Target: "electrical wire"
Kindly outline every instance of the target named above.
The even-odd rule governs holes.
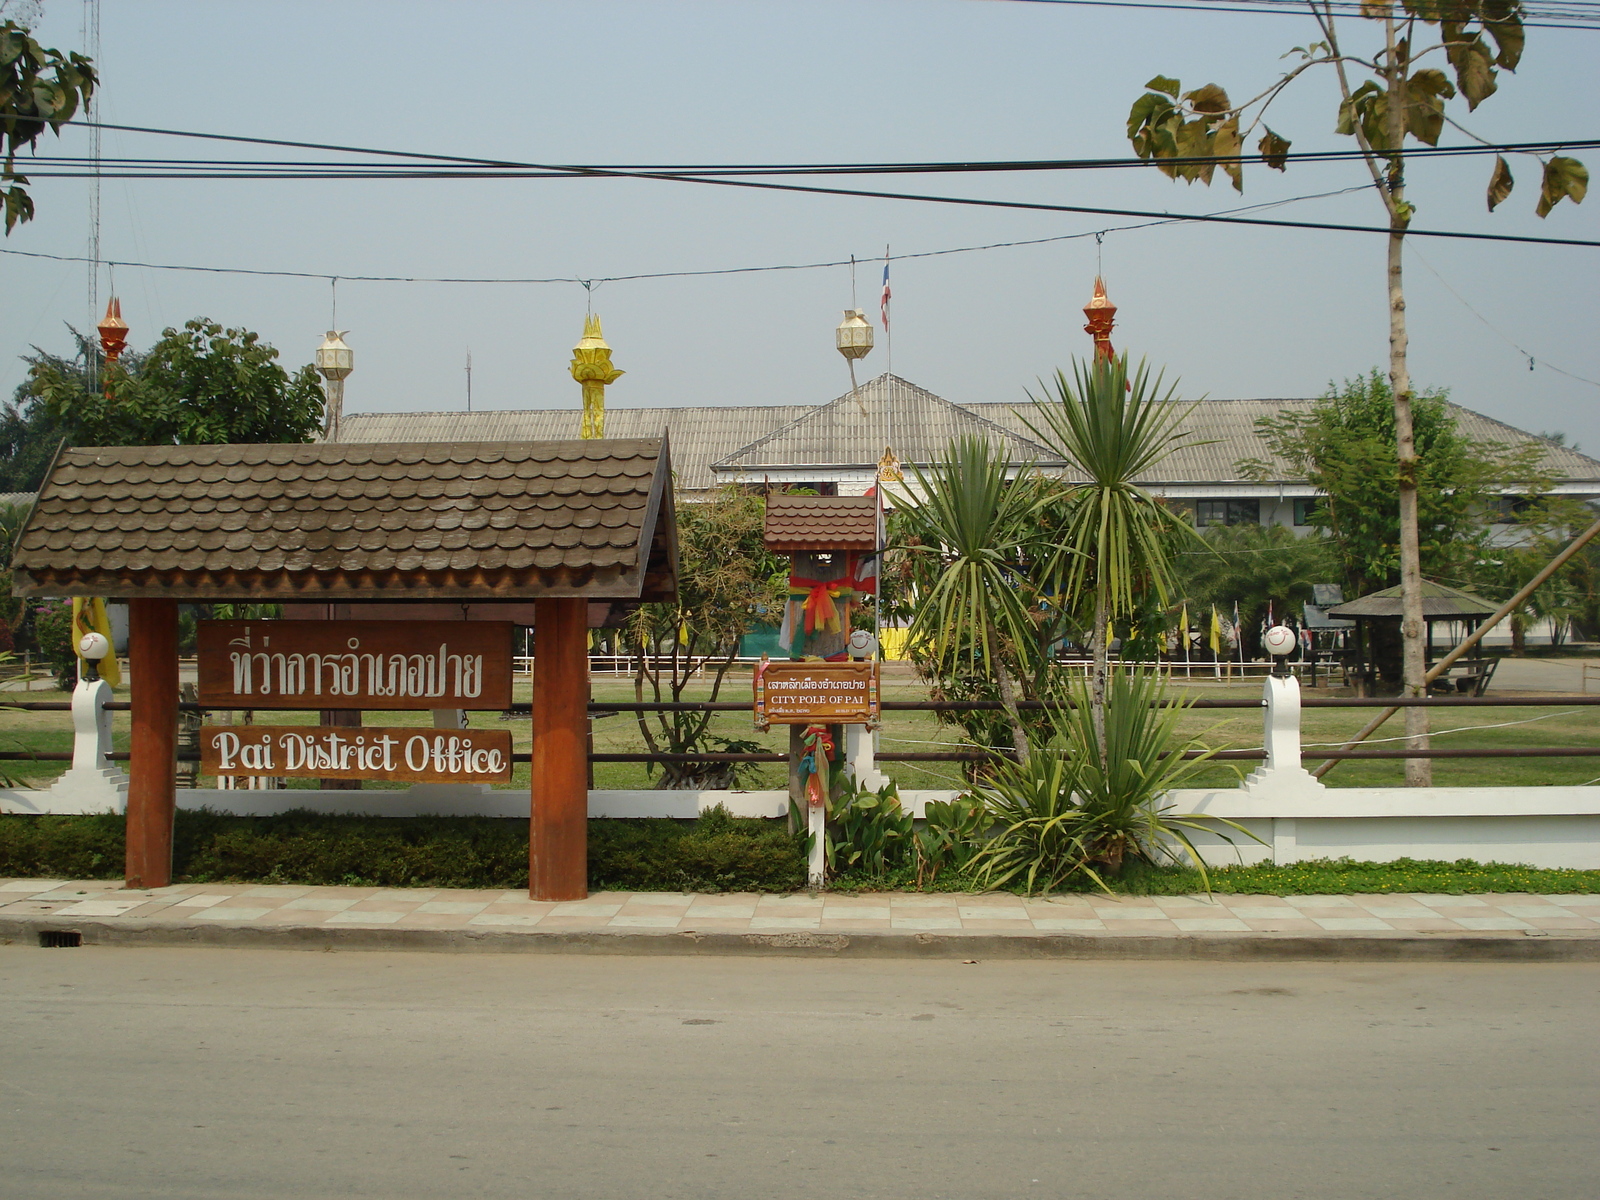
[[[588,287],[605,283],[847,267],[849,257],[817,262],[659,272],[601,277],[457,277],[389,276],[202,266],[101,259],[107,265],[124,268],[344,281],[352,282],[470,284],[559,284],[575,283]],[[891,255],[890,262],[1031,246],[1096,237],[1115,232],[1127,232],[1183,222],[1184,218],[1170,218],[1092,231]],[[1354,187],[1258,204],[1227,212],[1243,212],[1278,207],[1304,200],[1320,199],[1367,190],[1371,183]],[[0,247],[0,254],[66,262],[89,261],[83,257]]]
[[[1548,713],[1527,719],[1433,731],[1429,735],[1430,737],[1463,732],[1469,732],[1510,727],[1544,720],[1559,716],[1574,715],[1583,710],[1568,710],[1563,712]],[[1309,750],[1324,748],[1343,748],[1347,742],[1339,741],[1327,743],[1304,743],[1302,748]],[[1408,740],[1413,735],[1401,735],[1393,737],[1364,739],[1367,742],[1395,742]]]
[[[1454,298],[1483,324],[1514,349],[1528,361],[1530,370],[1536,362],[1559,375],[1600,388],[1600,382],[1562,369],[1532,354],[1494,325],[1468,302],[1433,266],[1413,245],[1406,248],[1423,265]]]
[[[272,141],[275,145],[340,153],[415,158],[489,170],[437,172],[397,171],[372,163],[328,163],[293,160],[254,160],[127,158],[89,158],[67,155],[32,155],[27,162],[90,171],[98,165],[157,173],[191,167],[196,174],[171,175],[178,178],[205,177],[206,171],[227,178],[352,178],[431,177],[581,178],[609,172],[716,177],[765,176],[1006,173],[1160,168],[1179,166],[1217,166],[1239,161],[1239,156],[1194,156],[1157,160],[1135,157],[1025,160],[763,164],[594,164],[552,165],[431,155],[423,152],[388,151],[314,143]],[[1401,152],[1406,159],[1511,154],[1547,154],[1600,147],[1600,139],[1567,139],[1517,143],[1411,147]],[[1283,157],[1285,162],[1314,163],[1363,160],[1364,152],[1358,149],[1290,152]],[[92,130],[112,129],[179,137],[216,137],[247,142],[263,140],[82,121],[70,123]],[[46,173],[30,167],[30,174],[56,178],[79,177],[68,172]],[[257,174],[241,174],[247,167]]]
[[[166,135],[381,155],[536,170],[556,170],[603,178],[651,179],[714,186],[775,191],[1019,210],[1204,222],[1325,231],[1392,234],[1388,227],[1322,222],[1299,222],[1235,216],[1190,214],[922,194],[839,188],[698,175],[530,163],[506,164],[498,161],[358,148],[194,132],[85,122],[111,128]],[[1410,228],[1407,236],[1569,246],[1600,247],[1600,241]]]
[[[1254,15],[1263,13],[1304,17],[1309,14],[1307,6],[1293,0],[1229,0],[1225,3],[1177,3],[1158,0],[1010,0],[1008,2],[1069,6],[1136,9]],[[1532,18],[1522,20],[1522,27],[1580,30],[1591,30],[1600,25],[1600,14],[1590,5],[1567,3],[1548,7],[1524,5],[1524,13]],[[1365,6],[1357,0],[1318,0],[1318,6],[1338,15],[1363,16]]]

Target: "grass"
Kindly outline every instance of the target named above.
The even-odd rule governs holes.
[[[1434,714],[1436,730],[1466,727],[1470,732],[1439,735],[1435,744],[1507,748],[1565,745],[1600,746],[1600,725],[1593,710],[1556,707],[1459,708]],[[1535,786],[1588,783],[1600,776],[1600,759],[1512,758],[1433,761],[1438,786]],[[0,750],[71,751],[70,715],[63,712],[30,713],[0,709]],[[924,751],[959,745],[959,730],[941,724],[930,712],[887,712],[878,738],[882,751]],[[1193,710],[1182,719],[1181,732],[1202,734],[1210,744],[1245,749],[1261,746],[1260,710]],[[1376,713],[1370,709],[1303,709],[1303,740],[1306,744],[1343,742]],[[882,768],[903,789],[952,789],[966,786],[960,763],[883,763]],[[1340,764],[1324,781],[1331,787],[1401,786],[1404,777],[1400,760],[1350,761]],[[646,750],[635,713],[619,713],[593,722],[596,752],[635,753]],[[776,754],[787,751],[787,727],[756,733],[747,712],[716,713],[711,731],[726,737],[753,740]],[[601,789],[647,789],[657,784],[644,763],[596,763],[595,786]],[[526,754],[531,749],[531,728],[526,716],[502,722],[496,712],[471,713],[473,726],[510,730],[515,751]],[[11,760],[0,767],[31,786],[47,786],[69,764]],[[1255,763],[1214,764],[1196,779],[1194,787],[1229,787]],[[1197,697],[1259,698],[1260,681],[1239,684],[1197,685],[1184,694]],[[781,788],[787,785],[784,764],[750,764],[743,787]],[[420,727],[432,724],[429,712],[373,712],[363,714],[366,724]],[[631,681],[596,677],[591,687],[595,702],[634,700]],[[885,700],[925,699],[925,689],[912,679],[891,676],[884,684]],[[315,725],[316,713],[256,711],[261,723]],[[749,697],[748,671],[729,675],[721,699],[742,702]],[[128,712],[114,713],[114,739],[117,749],[127,749]],[[529,787],[528,764],[514,768],[512,788]],[[685,700],[707,699],[710,689],[702,684],[686,691]],[[1396,737],[1403,729],[1397,716],[1376,737]],[[516,684],[515,699],[524,703],[532,697],[529,683]],[[368,782],[367,790],[400,789],[407,785]],[[65,699],[65,693],[41,692],[31,698]],[[293,780],[290,787],[316,787],[316,780]],[[1316,765],[1315,750],[1307,750],[1307,765]],[[1307,688],[1306,696],[1333,694]]]

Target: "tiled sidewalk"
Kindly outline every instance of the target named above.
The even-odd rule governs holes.
[[[736,894],[598,893],[579,903],[532,902],[519,891],[192,884],[130,892],[111,881],[0,880],[0,918],[92,918],[118,926],[205,925],[336,928],[659,933],[773,933],[785,931],[1020,934],[1069,933],[1111,937],[1140,935],[1275,934],[1330,936],[1438,935],[1600,937],[1600,895],[1508,895],[1202,896],[1127,898],[1087,895],[1035,900],[1000,894],[749,895]]]

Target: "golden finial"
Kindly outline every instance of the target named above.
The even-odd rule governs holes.
[[[605,418],[605,387],[625,373],[612,365],[610,348],[603,339],[600,317],[590,312],[585,319],[584,335],[574,348],[570,369],[572,377],[582,385],[583,412],[580,436],[585,439],[603,439]]]

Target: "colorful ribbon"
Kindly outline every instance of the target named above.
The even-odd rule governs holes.
[[[827,797],[829,765],[835,749],[833,740],[827,727],[822,725],[811,725],[806,727],[802,736],[802,743],[807,749],[797,765],[809,807],[825,807]]]

